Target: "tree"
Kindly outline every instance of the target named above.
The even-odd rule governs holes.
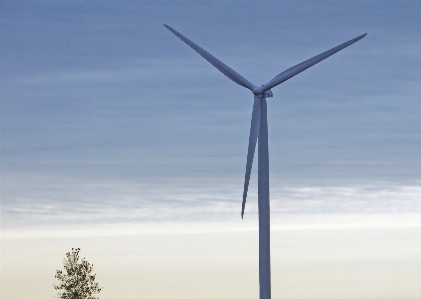
[[[73,247],[71,252],[66,253],[66,257],[63,261],[64,267],[64,272],[61,270],[56,270],[55,278],[56,278],[61,282],[57,285],[54,285],[54,289],[59,290],[59,298],[64,299],[99,299],[93,295],[98,293],[102,290],[95,281],[96,274],[91,275],[94,266],[88,262],[83,258],[80,260],[79,256],[80,248],[74,249]]]

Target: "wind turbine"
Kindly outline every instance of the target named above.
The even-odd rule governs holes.
[[[251,123],[244,185],[241,217],[243,218],[254,154],[257,141],[258,139],[258,206],[259,228],[259,273],[260,299],[271,299],[271,293],[270,248],[270,214],[269,191],[269,165],[268,142],[267,105],[266,98],[274,96],[271,89],[332,55],[365,37],[367,33],[359,36],[307,60],[288,69],[276,76],[266,84],[261,86],[256,86],[218,59],[183,35],[169,26],[164,24],[164,26],[204,58],[226,76],[236,83],[251,90],[254,95],[254,102]]]

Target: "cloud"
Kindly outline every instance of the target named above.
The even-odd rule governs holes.
[[[164,180],[153,182],[123,182],[113,181],[89,182],[82,180],[69,181],[65,183],[60,179],[50,177],[30,180],[18,193],[14,187],[1,191],[8,200],[2,203],[2,230],[26,229],[32,227],[76,226],[81,225],[100,227],[114,225],[166,225],[170,223],[200,223],[202,228],[207,223],[215,223],[220,226],[224,223],[245,223],[246,227],[253,226],[257,218],[256,187],[252,185],[246,207],[246,221],[240,222],[241,185],[237,183],[224,184],[219,180]],[[358,223],[364,225],[384,219],[396,219],[391,222],[398,225],[403,223],[421,225],[421,186],[379,185],[329,186],[321,187],[307,186],[285,187],[271,187],[271,210],[273,223],[288,227],[323,225],[325,221],[331,226],[349,223],[350,219],[359,218]],[[271,186],[277,185],[275,180]]]

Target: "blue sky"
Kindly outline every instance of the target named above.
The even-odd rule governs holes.
[[[1,61],[1,221],[3,238],[10,239],[41,236],[63,236],[75,231],[89,235],[102,234],[112,227],[115,235],[123,234],[129,226],[134,231],[144,225],[170,230],[187,229],[192,222],[205,231],[209,222],[218,231],[229,224],[241,231],[241,225],[256,228],[256,174],[253,170],[245,220],[240,222],[241,200],[253,96],[249,91],[227,79],[164,27],[164,23],[172,26],[230,66],[256,85],[263,84],[285,69],[361,34],[369,33],[364,39],[273,89],[274,97],[268,101],[270,166],[273,222],[280,227],[323,225],[352,225],[356,222],[395,225],[421,225],[421,73],[420,2],[414,1],[106,1],[2,1]]]
[[[419,185],[421,177],[420,58],[418,3],[414,2],[242,2],[106,2],[101,5],[95,2],[6,2],[2,4],[3,16],[2,81],[2,200],[4,217],[19,218],[21,208],[31,215],[31,207],[43,203],[51,209],[66,206],[68,202],[83,210],[84,202],[102,205],[103,194],[96,194],[102,185],[142,187],[133,203],[144,200],[143,192],[165,188],[202,190],[227,188],[240,199],[245,163],[252,98],[249,91],[232,83],[163,27],[162,23],[168,23],[221,59],[255,84],[264,84],[282,70],[367,31],[368,36],[353,46],[273,89],[275,97],[269,101],[269,126],[272,187],[373,185]],[[118,197],[120,191],[106,191]],[[113,206],[115,200],[110,198],[106,203]]]

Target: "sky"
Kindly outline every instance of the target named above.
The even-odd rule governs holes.
[[[414,1],[9,1],[1,3],[1,298],[53,298],[54,273],[71,247],[81,247],[81,254],[93,263],[99,284],[105,285],[100,298],[258,298],[257,166],[253,168],[244,221],[240,216],[243,185],[253,94],[225,77],[163,26],[167,23],[220,59],[254,84],[263,85],[285,69],[366,32],[367,37],[273,89],[274,97],[268,99],[272,248],[272,298],[421,298],[421,255],[421,73],[420,2]],[[17,278],[28,282],[23,288]]]

